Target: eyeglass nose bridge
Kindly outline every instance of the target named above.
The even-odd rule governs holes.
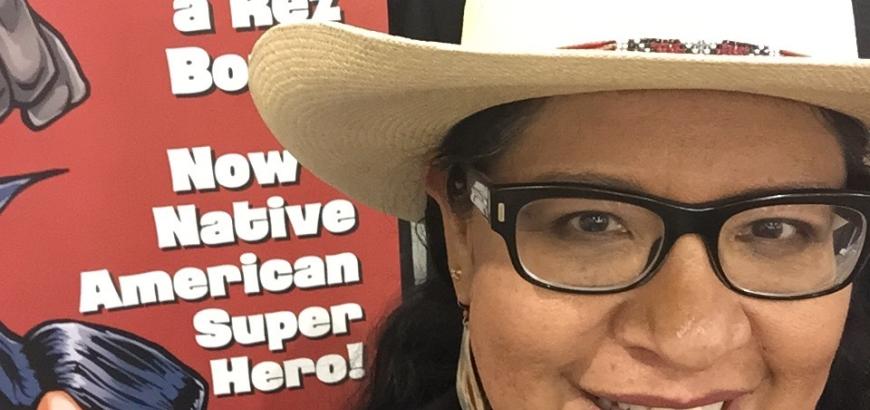
[[[668,209],[662,209],[657,212],[662,220],[666,230],[671,230],[670,235],[674,240],[686,234],[698,234],[705,238],[717,235],[719,229],[727,218],[722,218],[717,209],[708,207],[702,208],[694,208],[682,206],[672,206]]]
[[[698,235],[702,242],[711,268],[719,281],[728,288],[739,292],[743,292],[728,280],[721,267],[718,252],[719,233],[727,218],[723,218],[714,208],[691,208],[678,206],[659,211],[659,216],[662,220],[664,230],[658,252],[650,257],[655,259],[650,263],[647,274],[637,285],[641,285],[652,279],[661,268],[671,250],[678,240],[686,235]]]

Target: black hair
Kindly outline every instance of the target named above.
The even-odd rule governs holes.
[[[425,281],[413,289],[412,294],[387,317],[380,327],[375,358],[368,383],[360,393],[359,410],[418,409],[454,387],[462,331],[461,314],[449,272],[441,211],[433,199],[428,197],[423,224],[425,231],[427,254],[427,275]],[[462,188],[455,185],[464,180],[459,165],[472,165],[485,172],[489,160],[493,158],[507,145],[506,140],[521,131],[522,123],[543,100],[528,100],[487,109],[465,119],[453,126],[437,149],[433,163],[451,174],[447,186],[453,206],[460,210],[464,203],[458,200]]]
[[[429,198],[426,207],[424,221],[428,254],[427,278],[381,325],[376,356],[367,386],[361,391],[359,410],[418,409],[454,388],[462,327],[461,316],[449,272],[441,211],[433,199]],[[446,134],[434,156],[433,166],[439,167],[447,173],[446,189],[453,212],[464,213],[471,207],[465,199],[464,170],[470,166],[485,172],[490,164],[522,130],[546,99],[533,99],[496,106],[470,116],[457,124]],[[870,408],[870,326],[870,278],[860,273],[855,281],[850,308],[842,340],[835,357],[825,391],[817,406],[818,410]],[[845,157],[847,172],[847,189],[870,189],[870,173],[864,163],[870,134],[860,121],[832,110],[818,109],[823,120],[838,136]]]
[[[162,348],[137,336],[103,326],[66,321],[45,324],[31,331],[24,338],[21,352],[26,357],[29,368],[19,374],[34,374],[41,392],[62,391],[68,394],[84,409],[200,410],[206,408],[206,385],[198,374]],[[35,405],[40,397],[33,399]]]

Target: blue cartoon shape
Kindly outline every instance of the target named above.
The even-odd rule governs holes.
[[[36,408],[48,392],[64,392],[83,409],[201,410],[207,407],[207,385],[198,374],[159,346],[135,335],[107,327],[70,321],[44,323],[21,338],[0,323],[0,408],[18,410]]]
[[[41,393],[41,389],[37,381],[35,373],[32,369],[23,351],[23,342],[0,322],[0,408],[5,409],[31,408],[36,399]]]
[[[0,177],[0,214],[2,214],[3,210],[10,204],[13,198],[22,192],[26,188],[36,183],[54,176],[67,172],[66,170],[58,169],[35,173],[13,176]]]

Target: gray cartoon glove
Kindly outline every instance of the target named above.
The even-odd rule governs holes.
[[[88,95],[88,85],[72,54],[60,35],[45,21],[29,8],[25,0],[0,0],[0,121],[4,118],[16,107],[21,108],[23,121],[33,130],[44,128],[83,101]]]

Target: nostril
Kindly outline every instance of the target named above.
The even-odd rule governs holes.
[[[664,360],[653,350],[642,347],[633,346],[631,347],[626,347],[626,351],[632,359],[649,367],[658,369],[665,368],[666,364]]]

